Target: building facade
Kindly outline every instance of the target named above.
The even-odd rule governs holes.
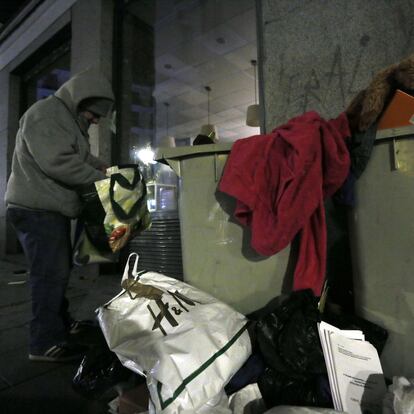
[[[0,196],[3,200],[19,117],[30,104],[52,92],[71,75],[91,65],[97,66],[112,80],[117,98],[116,135],[105,124],[91,131],[92,152],[111,163],[124,163],[136,160],[137,150],[145,146],[158,147],[173,136],[175,145],[190,145],[202,124],[215,124],[221,142],[228,142],[257,133],[259,128],[245,126],[246,107],[261,102],[261,130],[266,131],[307,110],[315,110],[325,117],[337,116],[359,90],[367,85],[373,73],[409,54],[413,47],[413,30],[409,19],[414,7],[409,0],[385,1],[333,1],[213,0],[201,1],[87,0],[32,0],[21,11],[0,33],[0,81],[2,93],[0,100]],[[5,205],[0,203],[0,255],[16,250],[16,241],[5,219]],[[151,170],[152,174],[164,176],[168,172]]]
[[[90,131],[92,152],[113,165],[140,161],[140,151],[167,145],[190,146],[202,127],[208,126],[219,142],[227,143],[262,132],[268,131],[311,109],[325,118],[335,117],[343,111],[354,96],[367,86],[375,73],[411,54],[414,49],[413,2],[409,0],[63,0],[31,0],[0,33],[0,199],[4,198],[19,119],[30,104],[52,93],[73,74],[92,65],[99,67],[112,81],[116,97],[116,116]],[[387,328],[391,334],[384,367],[398,372],[413,376],[412,361],[413,300],[411,247],[413,243],[411,212],[412,182],[405,176],[399,188],[392,179],[380,180],[374,171],[362,188],[369,190],[376,186],[366,203],[370,211],[363,211],[368,222],[351,243],[357,252],[354,265],[355,296],[360,314]],[[328,276],[336,282],[339,301],[352,307],[352,274],[346,214],[339,213],[327,203],[328,231]],[[152,184],[151,210],[169,220],[177,220],[177,179],[167,167],[144,162],[143,169]],[[0,203],[0,258],[19,249],[14,233],[6,221],[4,203]],[[257,103],[261,109],[255,127],[246,125],[246,108]],[[273,284],[269,289],[257,282],[257,266],[248,287],[275,296],[279,293]],[[138,247],[143,248],[156,243],[158,228],[165,233],[166,224],[158,220],[153,236]],[[279,282],[285,275],[285,267],[278,264]],[[288,263],[289,251],[283,251],[281,264]],[[389,173],[388,165],[380,164],[384,176]],[[380,202],[373,201],[375,195],[384,192]],[[230,287],[243,293],[239,282]],[[392,206],[387,191],[395,196]],[[354,213],[354,222],[358,225],[359,215]],[[382,232],[385,227],[389,229],[386,238]],[[393,208],[381,209],[386,204]]]

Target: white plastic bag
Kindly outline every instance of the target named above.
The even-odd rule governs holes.
[[[240,390],[230,396],[229,401],[230,408],[233,414],[263,414],[267,410],[257,383],[253,383],[246,386]]]
[[[387,394],[384,398],[383,405],[383,414],[414,414],[414,379],[408,379],[404,377],[400,377],[394,376],[392,385],[389,386]]]
[[[213,297],[183,282],[155,272],[137,272],[138,255],[133,252],[128,259],[122,281],[123,292],[97,310],[100,325],[110,349],[117,354],[124,366],[147,377],[147,383],[151,398],[150,412],[163,413],[182,413],[213,412],[213,406],[223,406],[223,388],[251,354],[251,344],[247,329],[247,318]]]

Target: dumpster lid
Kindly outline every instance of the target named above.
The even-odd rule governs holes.
[[[414,125],[409,125],[405,126],[385,129],[377,131],[376,136],[376,142],[384,140],[387,140],[391,138],[404,138],[409,135],[413,136],[414,134]]]
[[[176,173],[180,177],[180,169],[179,164],[182,159],[212,154],[229,153],[234,142],[228,142],[230,143],[211,144],[191,146],[175,147],[161,147],[156,150],[154,159],[159,162],[169,165]]]
[[[161,147],[156,150],[155,156],[155,160],[160,162],[167,163],[166,160],[169,159],[174,159],[194,156],[201,155],[205,155],[211,153],[229,152],[234,142],[228,142],[230,143],[211,144],[191,146],[173,147]]]

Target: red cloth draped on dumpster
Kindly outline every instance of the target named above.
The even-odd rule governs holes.
[[[294,118],[266,135],[258,135],[236,141],[233,145],[219,185],[219,190],[235,198],[237,202],[235,216],[241,224],[251,227],[252,234],[251,245],[259,254],[266,256],[273,255],[287,246],[300,230],[300,242],[299,253],[294,276],[294,290],[310,288],[319,297],[324,283],[326,266],[326,226],[323,199],[332,195],[343,183],[349,171],[350,159],[345,140],[351,134],[345,113],[340,114],[338,118],[326,121],[313,111]]]

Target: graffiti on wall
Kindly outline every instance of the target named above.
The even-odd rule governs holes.
[[[265,55],[264,79],[271,82],[272,88],[266,90],[265,101],[268,128],[277,125],[308,110],[315,110],[325,117],[333,117],[345,109],[355,95],[368,85],[373,76],[381,69],[413,53],[414,31],[410,16],[414,13],[414,2],[407,0],[399,0],[391,3],[382,3],[380,9],[375,9],[375,13],[388,17],[380,23],[372,20],[374,2],[362,3],[358,6],[354,3],[332,2],[324,14],[320,15],[315,11],[320,3],[315,1],[284,3],[265,2],[264,25],[267,38],[276,48],[281,46],[275,40],[280,38],[287,23],[295,25],[311,32],[320,53],[315,49],[315,45],[304,38],[302,47],[309,47],[310,51],[297,49],[298,43],[289,43],[290,36],[281,38],[286,47],[283,52],[266,49],[264,53],[269,57],[268,63]],[[330,25],[334,21],[331,16],[340,16],[337,21],[338,28],[335,33],[342,33],[331,46],[325,39],[330,35]],[[357,15],[360,23],[346,24],[347,18]],[[306,26],[310,20],[319,22],[316,26]],[[321,35],[320,31],[323,26],[326,33]],[[363,29],[359,36],[354,32]],[[325,16],[325,20],[320,20],[320,16]],[[301,16],[307,16],[304,21]]]
[[[361,76],[364,48],[369,44],[370,38],[365,33],[360,40],[360,49],[352,65],[345,61],[340,44],[334,47],[331,60],[321,68],[311,67],[293,72],[286,69],[285,56],[281,55],[279,60],[280,68],[277,81],[279,93],[283,93],[283,102],[279,105],[280,109],[275,118],[277,123],[283,122],[291,117],[313,109],[327,117],[333,116],[348,104],[351,99],[361,88],[361,80],[367,77],[366,72]],[[373,73],[370,71],[369,76]]]

